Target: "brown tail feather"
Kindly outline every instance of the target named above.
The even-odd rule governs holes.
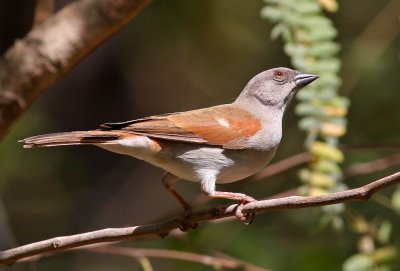
[[[19,141],[20,142],[24,143],[23,148],[43,147],[48,147],[68,145],[78,145],[89,144],[104,143],[111,140],[115,140],[120,138],[119,133],[114,131],[106,131],[95,130],[91,131],[83,131],[67,132],[47,134],[30,137]]]

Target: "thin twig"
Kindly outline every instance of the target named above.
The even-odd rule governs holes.
[[[273,176],[290,169],[305,163],[309,160],[310,156],[309,153],[304,152],[289,157],[289,158],[284,159],[273,164],[272,164],[266,168],[255,175],[252,179],[257,180],[258,180]]]
[[[241,268],[241,270],[252,271],[268,271],[267,269],[261,268],[235,259],[218,257],[193,253],[184,252],[175,250],[157,249],[130,248],[126,247],[116,246],[97,246],[95,247],[90,247],[86,248],[86,250],[100,253],[113,254],[124,256],[139,258],[145,257],[146,258],[160,258],[173,259],[194,262],[215,267],[217,269],[226,268],[230,269],[234,269]]]
[[[306,163],[310,160],[310,154],[306,152],[302,152],[289,157],[282,160],[274,163],[268,166],[264,169],[252,177],[252,180],[259,180],[276,175]],[[366,149],[368,150],[375,149],[373,150],[396,151],[400,151],[400,145],[396,144],[391,145],[385,144],[373,144],[365,143],[361,144],[343,145],[339,146],[339,149],[345,152],[360,150]]]
[[[344,172],[344,176],[345,178],[356,177],[356,176],[368,174],[382,170],[398,165],[400,165],[400,153],[398,153],[383,158],[372,161],[361,163],[354,164],[346,169]]]
[[[72,248],[80,247],[91,244],[106,242],[110,242],[150,237],[166,237],[170,231],[181,227],[201,222],[234,216],[237,204],[228,206],[219,206],[214,208],[201,210],[193,213],[185,218],[172,218],[162,222],[146,225],[122,228],[112,228],[68,236],[54,238],[30,244],[0,252],[0,264],[6,265],[10,265],[22,259],[33,256],[51,252],[55,252]],[[357,200],[367,200],[376,192],[386,187],[400,183],[400,172],[391,175],[357,188],[325,195],[312,197],[296,196],[258,201],[245,204],[243,208],[243,213],[258,213],[275,211],[280,210],[304,208],[335,204]]]

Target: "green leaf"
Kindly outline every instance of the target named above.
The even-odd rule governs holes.
[[[322,159],[321,159],[314,163],[312,164],[312,168],[315,170],[326,173],[332,175],[336,175],[341,173],[341,170],[339,166],[334,162],[330,160]]]
[[[300,2],[305,2],[310,0],[279,0],[279,4],[280,4],[286,7],[287,9],[292,8]]]
[[[291,61],[293,66],[297,68],[299,70],[307,70],[307,65],[308,67],[307,63],[308,65],[306,58],[302,56],[298,57],[293,57],[292,55],[292,61]]]
[[[319,116],[323,116],[324,114],[323,109],[320,107],[316,106],[316,105],[309,102],[302,102],[298,104],[295,109],[296,114],[301,115],[308,115]]]
[[[332,88],[336,90],[341,84],[342,82],[340,78],[336,74],[332,73],[323,72],[319,72],[319,74],[320,78],[312,84],[316,85],[315,86],[315,87],[324,88]]]
[[[318,95],[317,99],[321,100],[323,102],[332,101],[336,96],[337,98],[337,94],[334,88],[328,87],[324,87],[323,89],[322,87],[318,93]]]
[[[307,53],[308,56],[317,57],[323,57],[330,56],[335,54],[340,50],[340,46],[333,42],[328,41],[324,42],[321,42],[315,43],[310,47],[308,48]]]
[[[274,22],[278,21],[282,19],[282,12],[278,7],[272,6],[266,6],[261,9],[261,16],[262,18],[266,18]]]
[[[391,204],[393,208],[400,211],[400,187],[399,185],[393,194],[391,200]]]
[[[307,183],[311,175],[311,171],[309,169],[304,168],[300,170],[299,169],[298,175],[300,179],[301,180],[306,183]]]
[[[305,117],[301,119],[299,123],[299,128],[302,130],[318,130],[320,125],[320,121],[317,118],[313,117]]]
[[[300,44],[292,43],[286,43],[284,46],[284,50],[288,55],[295,56],[304,56],[307,50],[308,49],[304,46]]]
[[[265,3],[270,4],[278,4],[279,2],[279,0],[264,0]]]
[[[373,269],[374,263],[370,256],[369,256],[365,254],[355,254],[346,260],[343,265],[343,271],[368,271]]]
[[[332,190],[331,188],[331,192],[337,192],[344,191],[349,189],[348,186],[340,182],[341,183],[337,183],[337,184]]]
[[[317,94],[317,91],[312,87],[308,86],[308,87],[303,88],[296,96],[297,99],[303,101],[307,101],[311,100],[315,98]]]
[[[345,209],[345,205],[343,203],[339,203],[339,204],[328,205],[322,206],[322,209],[327,213],[336,215],[342,213]]]
[[[338,96],[334,99],[333,99],[331,104],[338,107],[347,108],[350,106],[350,100],[346,97],[340,97]]]
[[[373,260],[378,264],[386,263],[398,260],[399,258],[399,253],[396,247],[392,245],[390,245],[388,246],[382,247],[375,250],[373,254],[371,255]]]
[[[321,15],[317,15],[313,16],[303,16],[301,23],[302,26],[308,28],[313,29],[315,28],[326,29],[332,26],[332,24],[330,20],[329,20],[325,17]]]
[[[382,243],[388,243],[388,242],[390,239],[392,231],[392,224],[390,221],[386,220],[382,222],[378,229],[377,236],[378,236],[378,240]]]
[[[393,268],[389,265],[380,265],[376,267],[375,267],[373,271],[392,271],[395,269],[391,269]]]
[[[295,11],[291,11],[287,10],[288,11],[285,11],[282,17],[282,20],[291,27],[294,28],[298,29],[301,25],[304,18],[305,17]]]
[[[290,31],[284,24],[280,23],[281,24],[278,24],[272,29],[271,34],[271,39],[275,40],[276,39],[280,36],[282,36],[284,38],[291,35],[290,32]]]
[[[310,13],[315,13],[320,11],[320,7],[316,1],[298,1],[297,4],[292,6],[294,10],[295,10],[300,13],[307,15]]]
[[[321,59],[317,61],[313,62],[309,64],[309,69],[315,71],[319,71],[320,73],[324,72],[331,73],[336,73],[339,71],[341,64],[340,60],[335,58],[330,58],[326,59]]]
[[[327,174],[320,172],[314,171],[310,174],[309,179],[309,184],[313,186],[316,186],[322,188],[330,188],[332,187],[336,184],[336,180],[331,176]]]
[[[343,231],[345,226],[345,225],[344,221],[342,217],[338,215],[335,215],[332,220],[331,224],[333,229],[338,232],[339,231]],[[343,210],[344,208],[344,204],[335,204],[338,206],[342,206]],[[336,205],[331,205],[334,206]]]
[[[323,28],[312,28],[302,29],[304,30],[297,33],[299,40],[309,43],[313,43],[318,41],[331,40],[337,36],[337,31],[335,28],[331,27],[327,27]]]

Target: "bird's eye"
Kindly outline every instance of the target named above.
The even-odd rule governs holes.
[[[287,79],[286,76],[285,72],[281,70],[277,70],[275,71],[274,72],[274,80],[279,83],[285,83]]]

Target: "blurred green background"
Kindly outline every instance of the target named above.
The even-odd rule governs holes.
[[[259,17],[263,1],[226,0],[154,1],[131,22],[52,87],[31,107],[0,146],[0,250],[52,237],[79,233],[104,228],[143,224],[156,220],[171,212],[178,214],[180,210],[176,202],[161,186],[162,171],[140,161],[91,147],[67,147],[25,150],[16,140],[38,134],[62,131],[95,129],[100,123],[127,120],[160,113],[189,110],[233,101],[250,78],[259,72],[277,66],[291,66],[288,57],[283,53],[281,41],[271,41],[269,35],[272,25]],[[343,47],[340,55],[343,65],[341,74],[343,82],[340,92],[351,100],[348,133],[341,141],[345,144],[373,143],[392,144],[399,143],[400,125],[400,29],[398,0],[356,0],[352,1],[339,1],[340,11],[329,15],[339,32],[338,42]],[[164,239],[136,241],[129,244],[135,247],[165,248],[209,254],[219,251],[232,257],[272,270],[340,270],[344,260],[355,252],[357,236],[346,232],[337,233],[318,228],[318,210],[310,209],[260,214],[250,227],[236,221],[206,224],[189,233]],[[77,251],[38,260],[35,264],[18,264],[6,270],[142,270],[137,261],[127,258]],[[0,2],[0,48],[2,52],[30,29],[33,11],[33,1],[8,0]],[[219,187],[224,190],[244,192],[257,198],[265,197],[299,186],[295,169],[259,182],[244,181]],[[304,134],[297,129],[298,117],[294,114],[292,105],[285,117],[283,139],[274,162],[303,151]],[[391,211],[373,202],[348,204],[368,216],[379,213],[395,223],[394,238],[399,242],[399,217]],[[214,270],[202,265],[171,260],[151,260],[155,270]],[[387,154],[383,151],[367,150],[348,152],[344,166],[379,158]],[[178,188],[187,198],[196,198],[200,193],[199,184],[179,181]],[[400,169],[397,167],[353,180],[348,184],[351,188]],[[57,10],[69,2],[56,0]],[[227,201],[212,200],[208,205],[216,205]]]

